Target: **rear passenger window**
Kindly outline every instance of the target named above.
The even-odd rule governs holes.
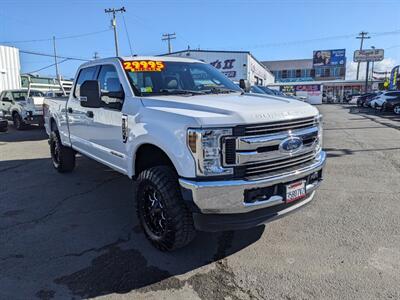
[[[94,67],[90,67],[81,69],[78,75],[78,79],[77,77],[74,93],[75,98],[80,97],[80,87],[83,82],[87,80],[94,80],[96,75],[97,67],[98,66],[92,66]]]
[[[100,70],[98,77],[98,80],[100,84],[101,93],[102,93],[101,99],[103,107],[113,109],[121,110],[123,102],[123,89],[116,70],[113,65],[103,65]]]

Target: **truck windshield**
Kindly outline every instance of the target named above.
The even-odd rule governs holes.
[[[27,98],[27,91],[14,91],[16,92],[12,92],[13,99],[16,101],[25,101]],[[44,95],[42,92],[38,91],[30,91],[29,97],[44,97]]]
[[[134,89],[136,94],[143,96],[164,95],[179,95],[188,94],[195,95],[213,93],[225,93],[242,92],[242,90],[238,87],[224,75],[210,65],[202,63],[191,62],[149,61],[124,61],[123,66]]]

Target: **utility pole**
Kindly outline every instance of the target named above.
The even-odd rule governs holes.
[[[176,39],[176,34],[174,33],[165,33],[167,34],[162,34],[162,41],[163,41],[167,40],[168,42],[168,53],[171,53],[172,52],[171,41],[172,39]]]
[[[369,63],[371,62],[367,61],[366,71],[365,86],[365,93],[369,92],[368,91],[368,85],[369,69]]]
[[[112,26],[114,31],[114,35],[115,45],[116,54],[117,58],[119,55],[118,40],[117,34],[117,30],[116,13],[118,12],[122,13],[126,12],[125,8],[123,7],[119,9],[109,8],[111,9],[105,9],[105,13],[112,13],[112,18],[113,16],[111,23]]]
[[[56,40],[54,35],[53,37],[53,45],[54,55],[55,65],[56,77],[58,81],[60,88],[62,90],[64,97],[66,94],[64,88],[61,82],[61,77],[59,73],[57,57],[56,46]]]
[[[101,58],[100,57],[98,52],[96,51],[95,50],[93,57],[94,60]]]
[[[361,51],[363,47],[364,38],[365,39],[370,39],[369,35],[368,37],[368,32],[365,32],[363,31],[358,34],[360,35],[356,37],[356,38],[361,40],[360,49]],[[358,62],[357,67],[357,73],[356,78],[358,81],[359,77],[359,72],[360,66],[360,62]]]

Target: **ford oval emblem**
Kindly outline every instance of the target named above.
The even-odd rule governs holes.
[[[289,153],[293,153],[298,151],[302,148],[303,144],[302,139],[298,137],[289,137],[281,142],[279,146],[279,149],[283,152]]]

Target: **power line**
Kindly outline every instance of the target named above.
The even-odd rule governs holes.
[[[56,38],[56,40],[60,40],[77,38],[84,37],[92,35],[94,35],[110,31],[112,29],[107,29],[105,30],[104,30],[93,32],[86,33],[75,35],[68,36]],[[54,39],[52,38],[48,38],[44,39],[39,39],[12,41],[0,41],[0,44],[4,44],[21,43],[40,42],[48,41],[52,41]]]
[[[131,42],[129,34],[125,20],[123,13],[122,15],[123,21],[127,37],[130,50],[131,57],[132,55],[133,57],[133,54]]]
[[[54,54],[50,54],[37,52],[31,51],[21,50],[18,52],[22,53],[34,55],[50,57],[54,58]],[[57,55],[56,57],[62,59],[74,60],[81,61],[90,61],[90,59],[80,58],[75,57],[71,57],[61,56]]]
[[[55,63],[52,64],[33,71],[27,72],[25,73],[35,73],[46,69],[51,67],[55,66]],[[65,59],[63,60],[57,63],[59,64],[63,63],[69,60],[70,59]]]

